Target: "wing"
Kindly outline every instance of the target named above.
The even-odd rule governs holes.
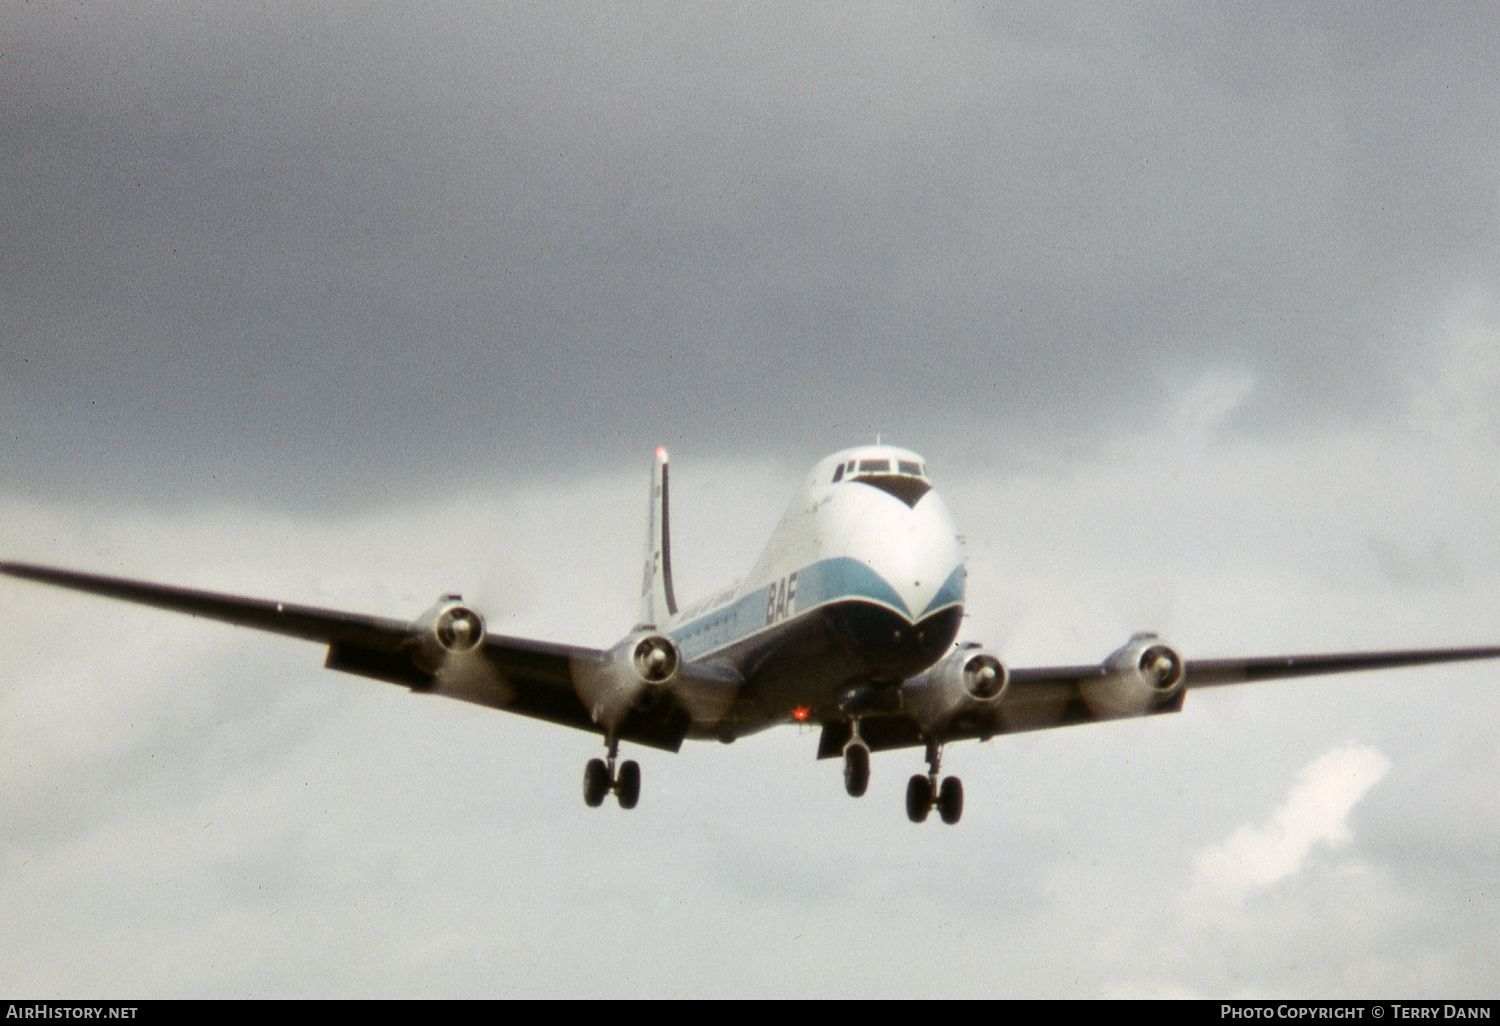
[[[1232,659],[1187,660],[1183,664],[1183,686],[1156,700],[1114,702],[1091,698],[1091,689],[1110,678],[1109,660],[1102,664],[1011,669],[1004,697],[993,707],[975,707],[958,712],[935,740],[941,742],[969,739],[985,740],[997,735],[1181,711],[1186,689],[1298,677],[1500,658],[1500,646],[1274,656]],[[911,717],[899,714],[862,718],[859,732],[871,750],[924,746],[930,740]],[[827,723],[820,740],[819,758],[838,756],[851,733],[846,723]]]
[[[0,568],[6,575],[326,644],[326,667],[601,734],[574,688],[573,666],[581,661],[598,661],[605,656],[599,650],[526,639],[487,635],[474,660],[452,672],[433,673],[424,669],[419,658],[420,623],[258,599],[5,561]],[[622,739],[676,751],[682,740],[681,732],[645,720],[635,725],[628,720],[621,732]]]

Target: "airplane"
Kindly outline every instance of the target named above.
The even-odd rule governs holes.
[[[959,636],[964,610],[966,573],[956,528],[918,453],[877,442],[833,453],[811,469],[748,577],[691,605],[678,606],[673,580],[670,538],[668,455],[659,448],[653,464],[639,621],[609,650],[489,634],[482,615],[448,593],[412,622],[13,562],[0,563],[8,575],[327,644],[325,667],[600,734],[606,757],[588,760],[583,779],[583,800],[596,808],[611,792],[624,810],[637,806],[642,781],[637,761],[617,761],[621,741],[676,752],[686,740],[733,740],[782,724],[819,726],[818,759],[841,758],[846,793],[859,798],[868,790],[871,752],[922,748],[928,771],[911,776],[905,797],[908,819],[923,823],[934,808],[949,825],[960,821],[965,800],[961,780],[940,774],[942,748],[953,741],[1179,711],[1188,688],[1333,673],[1500,657],[1500,646],[1186,660],[1154,633],[1138,633],[1097,664],[1010,668],[993,651]]]

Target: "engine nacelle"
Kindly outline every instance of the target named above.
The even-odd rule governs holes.
[[[485,630],[483,619],[478,613],[462,604],[461,596],[449,594],[442,597],[438,602],[415,621],[414,627],[417,639],[417,648],[414,659],[419,667],[429,673],[438,673],[453,657],[461,657],[477,650],[484,640]]]
[[[1146,713],[1169,702],[1180,694],[1185,682],[1184,666],[1179,656],[1153,633],[1137,633],[1125,645],[1107,657],[1101,665],[1098,676],[1081,681],[1080,688],[1084,702],[1097,717],[1110,718]]]
[[[572,664],[573,678],[579,694],[594,721],[607,731],[615,732],[633,710],[651,708],[664,701],[672,701],[699,726],[715,723],[731,705],[741,680],[731,666],[708,663],[684,663],[675,642],[650,628],[636,630],[598,658],[576,658]]]
[[[602,660],[575,667],[574,678],[581,697],[594,720],[608,730],[616,729],[632,709],[649,704],[656,689],[668,689],[676,678],[681,665],[680,655],[675,644],[668,638],[651,630],[634,631],[602,656]]]
[[[967,715],[992,713],[1003,700],[1009,682],[1007,670],[999,659],[975,643],[963,643],[931,668],[904,683],[901,688],[903,707],[918,723],[925,732],[934,733],[956,718]]]

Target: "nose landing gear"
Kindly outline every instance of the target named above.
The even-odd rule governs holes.
[[[844,748],[844,775],[846,791],[851,797],[860,797],[865,794],[868,786],[870,771],[870,751],[859,738],[856,730],[854,738]]]
[[[862,797],[867,791],[870,772],[870,750],[861,737],[859,720],[856,716],[850,720],[850,737],[843,747],[844,775],[845,787],[848,795],[855,798]]]

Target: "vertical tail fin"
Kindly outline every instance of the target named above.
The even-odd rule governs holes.
[[[647,547],[642,588],[642,623],[662,627],[677,610],[672,580],[668,510],[668,454],[664,448],[658,448],[655,455],[648,521]]]

